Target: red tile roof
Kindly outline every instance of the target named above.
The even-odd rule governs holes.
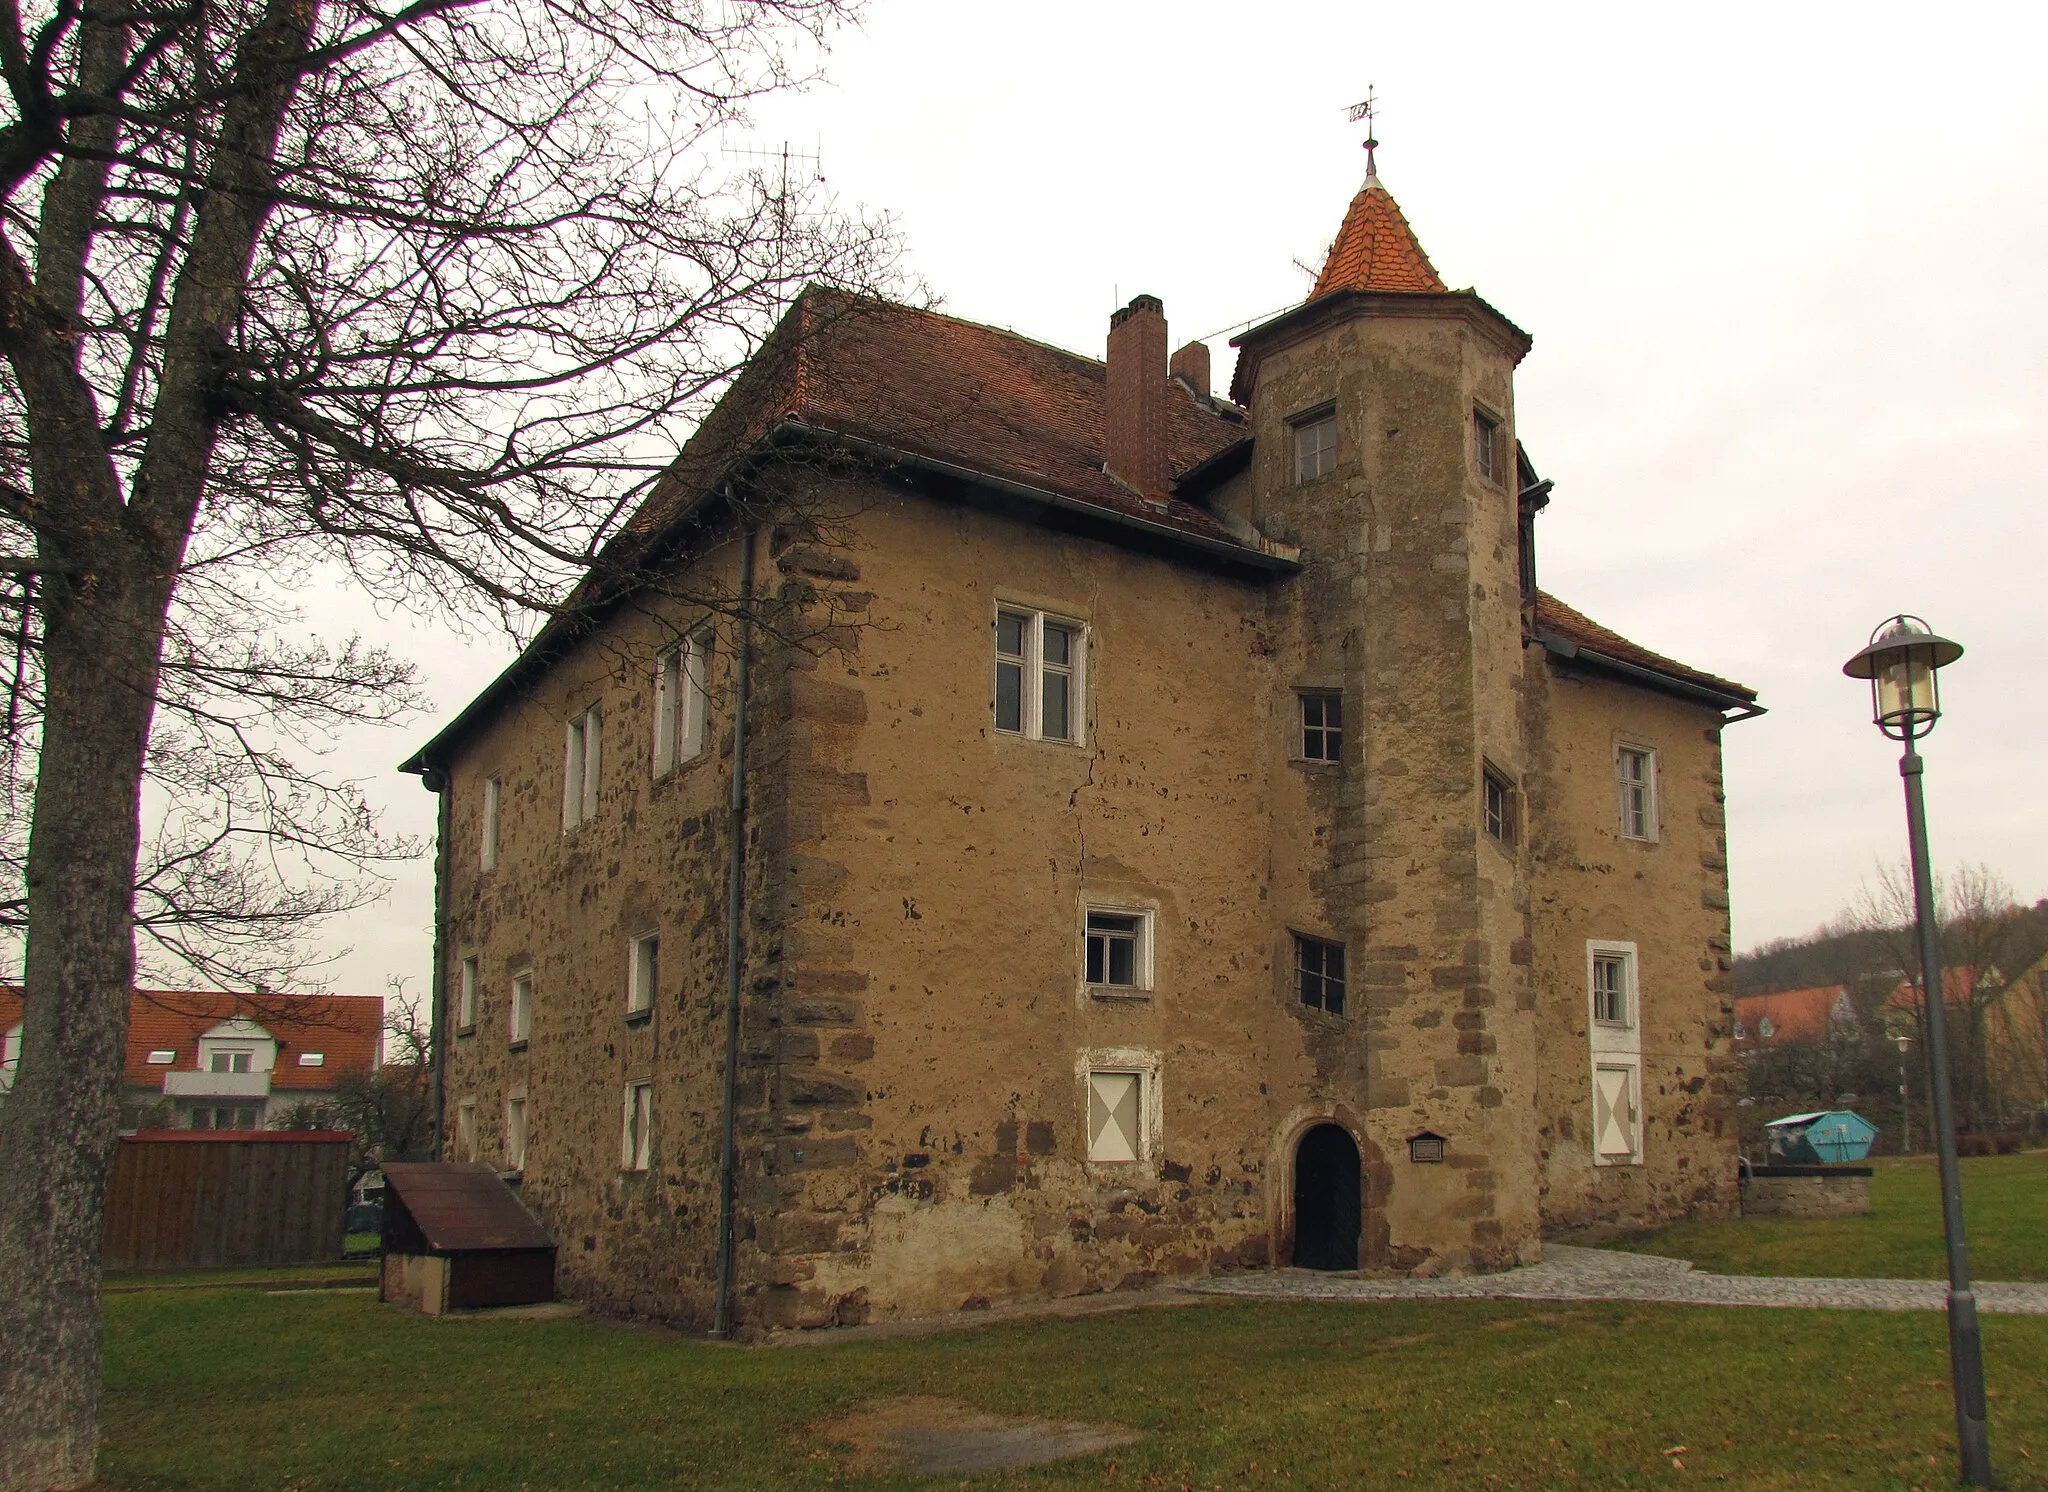
[[[1602,626],[1547,593],[1539,592],[1536,617],[1538,633],[1548,633],[1584,650],[1719,692],[1754,700],[1756,691],[1740,684],[1686,666],[1643,647]]]
[[[1846,991],[1846,986],[1832,985],[1740,997],[1735,1000],[1735,1018],[1745,1033],[1740,1039],[1748,1041],[1814,1040],[1825,1034],[1831,1014]],[[1761,1034],[1758,1024],[1767,1017],[1773,1030],[1767,1038]]]
[[[1443,293],[1446,289],[1396,202],[1375,175],[1369,175],[1351,203],[1309,298],[1313,300],[1340,290]]]
[[[271,1089],[323,1091],[332,1089],[341,1073],[374,1071],[380,1049],[384,1001],[380,996],[239,994],[215,992],[136,990],[131,1001],[124,1079],[129,1086],[161,1089],[163,1072],[198,1070],[197,1040],[207,1029],[240,1015],[254,1021],[280,1043]],[[9,1029],[22,1017],[19,991],[0,987],[0,1032]],[[147,1059],[151,1050],[172,1050],[177,1056],[171,1064],[150,1064]],[[300,1067],[299,1055],[319,1052],[326,1059],[318,1067]]]

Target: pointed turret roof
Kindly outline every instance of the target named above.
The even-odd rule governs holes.
[[[1430,262],[1403,213],[1370,167],[1363,185],[1353,199],[1309,299],[1314,300],[1337,291],[1442,293],[1447,289]]]

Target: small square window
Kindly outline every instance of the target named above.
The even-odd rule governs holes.
[[[1078,742],[1083,696],[1081,685],[1086,633],[1079,623],[1051,618],[1042,612],[999,609],[996,624],[994,725],[998,731],[1035,739]]]
[[[1599,1024],[1624,1027],[1633,1024],[1631,995],[1632,971],[1630,958],[1624,953],[1595,953],[1592,958],[1592,1017]]]
[[[563,822],[566,831],[596,816],[601,772],[601,717],[599,707],[593,704],[570,720],[566,728]]]
[[[1337,1015],[1344,1014],[1346,989],[1345,947],[1341,944],[1297,934],[1294,938],[1298,995],[1303,1005]]]
[[[1507,776],[1489,764],[1484,767],[1482,775],[1482,803],[1483,825],[1487,834],[1505,849],[1512,850],[1518,840],[1518,794]]]
[[[1301,756],[1303,760],[1335,763],[1341,761],[1343,728],[1341,695],[1333,692],[1303,692],[1298,695],[1301,729]]]
[[[621,1169],[630,1172],[644,1172],[650,1168],[652,1149],[651,1139],[653,1088],[651,1080],[627,1083],[625,1095]]]
[[[1142,912],[1089,909],[1086,915],[1086,981],[1091,986],[1114,989],[1141,990],[1149,987],[1149,916]]]
[[[510,1012],[509,1041],[516,1045],[527,1043],[531,1035],[533,999],[533,978],[530,972],[514,976]]]
[[[1335,470],[1337,450],[1337,422],[1334,412],[1327,412],[1298,422],[1293,427],[1296,475],[1296,482],[1307,482]]]
[[[1473,453],[1475,469],[1482,478],[1495,481],[1499,472],[1499,422],[1483,412],[1475,410],[1473,417]]]
[[[1647,748],[1624,746],[1617,751],[1616,765],[1620,805],[1620,831],[1623,837],[1641,840],[1655,840],[1657,836],[1656,784],[1655,753]]]
[[[501,779],[491,778],[484,783],[484,796],[480,843],[480,866],[483,871],[493,870],[497,862],[502,792]]]
[[[463,958],[460,963],[456,1021],[458,1032],[467,1031],[473,1028],[476,1022],[476,1011],[478,980],[478,959],[473,956]]]
[[[629,946],[628,988],[627,1011],[629,1016],[651,1012],[658,984],[659,962],[659,934],[649,933],[633,939]]]

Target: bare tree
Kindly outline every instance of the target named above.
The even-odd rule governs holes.
[[[1943,994],[1950,1048],[1950,1077],[1960,1117],[1970,1129],[1980,1131],[1996,1118],[1989,1062],[1991,1015],[2005,1004],[2010,978],[2032,961],[2036,925],[2002,876],[1985,866],[1964,864],[1947,874],[1937,874],[1933,892],[1945,973]],[[1925,1012],[1910,869],[1904,863],[1880,866],[1874,884],[1867,883],[1846,916],[1868,937],[1884,968],[1898,971],[1899,993],[1891,1008],[1905,1010],[1921,1050],[1925,1050]]]
[[[349,1186],[387,1160],[429,1159],[434,1127],[431,1036],[418,1011],[405,1001],[401,981],[393,980],[394,990],[385,1007],[382,1060],[369,1070],[338,1075],[331,1099],[318,1104],[301,1104],[283,1111],[276,1128],[347,1130],[351,1133]]]
[[[712,147],[753,95],[797,81],[843,0],[135,0],[38,0],[0,12],[0,575],[9,576],[5,786],[18,843],[0,857],[18,888],[0,901],[21,932],[26,1012],[20,1073],[0,1129],[0,1488],[70,1487],[91,1480],[96,1452],[100,1335],[97,1269],[138,925],[168,954],[224,980],[259,973],[299,919],[348,904],[350,877],[393,854],[348,784],[327,781],[303,759],[336,721],[387,718],[409,701],[405,666],[352,643],[329,649],[291,635],[290,590],[340,573],[374,597],[520,625],[529,608],[552,608],[639,503],[672,438],[741,365],[774,313],[810,278],[860,286],[889,271],[888,225],[839,215],[814,184],[772,172],[720,173]]]

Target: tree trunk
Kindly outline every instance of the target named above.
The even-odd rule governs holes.
[[[81,1487],[92,1479],[96,1455],[101,1343],[99,1280],[106,1187],[114,1151],[133,973],[132,880],[138,847],[141,769],[152,713],[167,586],[163,577],[104,567],[45,612],[46,711],[27,868],[30,933],[26,944],[23,1036],[16,1085],[0,1116],[0,1397],[0,1486],[10,1490]]]

